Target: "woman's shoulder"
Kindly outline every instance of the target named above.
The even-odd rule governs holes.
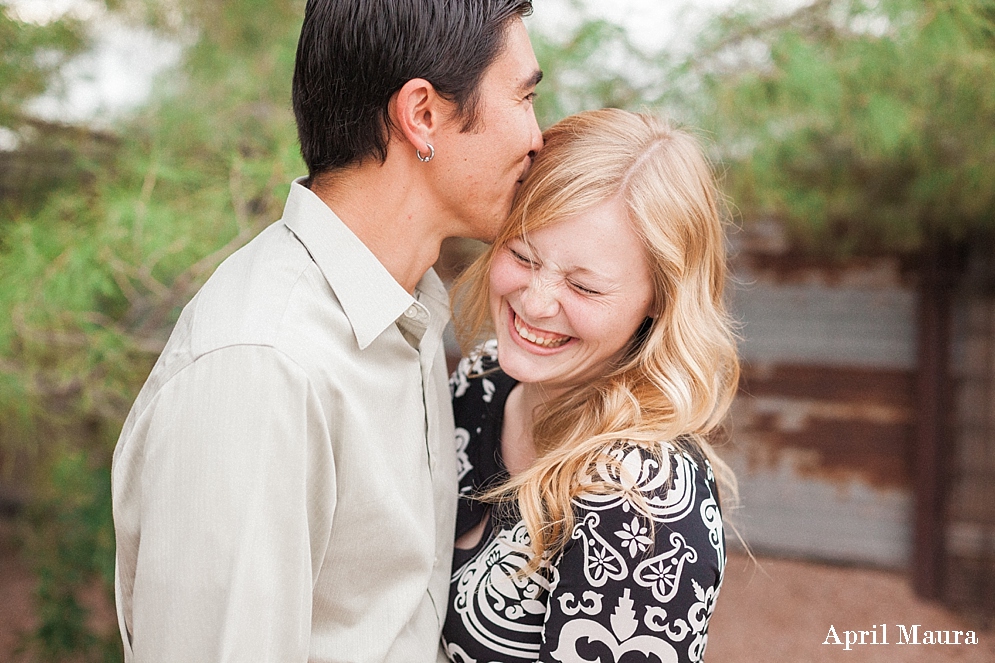
[[[618,558],[668,557],[687,557],[689,561],[704,556],[707,566],[720,573],[725,561],[724,533],[714,473],[711,465],[691,439],[661,443],[649,447],[630,443],[613,445],[585,479],[581,492],[574,498],[575,524],[572,539],[589,547],[596,539],[602,551]]]
[[[698,445],[690,438],[683,438],[673,441],[664,441],[649,445],[626,442],[617,443],[606,449],[601,458],[581,481],[581,493],[574,500],[576,507],[589,511],[620,510],[624,513],[642,513],[653,521],[668,523],[683,519],[693,510],[702,508],[705,503],[718,505],[716,483],[713,468]]]

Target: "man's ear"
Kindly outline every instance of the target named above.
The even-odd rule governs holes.
[[[445,101],[437,92],[432,84],[424,79],[417,78],[407,81],[395,95],[394,106],[394,120],[401,136],[411,146],[412,152],[417,149],[423,154],[428,154],[431,150],[432,137],[440,128],[445,119]]]

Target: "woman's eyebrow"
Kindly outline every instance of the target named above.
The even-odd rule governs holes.
[[[571,270],[571,273],[580,275],[593,277],[601,279],[611,280],[610,276],[602,272],[586,267],[576,267]]]

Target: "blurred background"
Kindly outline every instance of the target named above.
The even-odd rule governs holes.
[[[758,558],[734,553],[712,628],[708,661],[994,661],[995,570],[995,0],[786,0],[762,2],[651,0],[538,0],[528,26],[545,76],[535,105],[543,128],[573,111],[606,106],[653,111],[695,128],[709,147],[730,203],[731,305],[741,326],[744,379],[720,450],[741,479],[742,504],[727,515]],[[109,489],[110,459],[121,425],[181,309],[222,259],[279,216],[290,181],[303,173],[288,95],[304,0],[0,0],[0,660],[119,661],[121,656],[113,607],[113,541]],[[821,645],[829,629],[867,629],[884,622],[978,631],[979,646],[843,651]],[[437,268],[448,279],[480,249],[472,242],[448,241]]]

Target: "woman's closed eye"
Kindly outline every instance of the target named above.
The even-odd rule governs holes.
[[[601,292],[587,287],[581,284],[574,281],[568,281],[569,284],[576,290],[583,294],[592,295],[600,295]]]
[[[508,247],[507,251],[508,250],[515,260],[522,264],[530,267],[534,267],[535,265],[534,261],[530,258],[522,253],[519,252],[512,248]]]

